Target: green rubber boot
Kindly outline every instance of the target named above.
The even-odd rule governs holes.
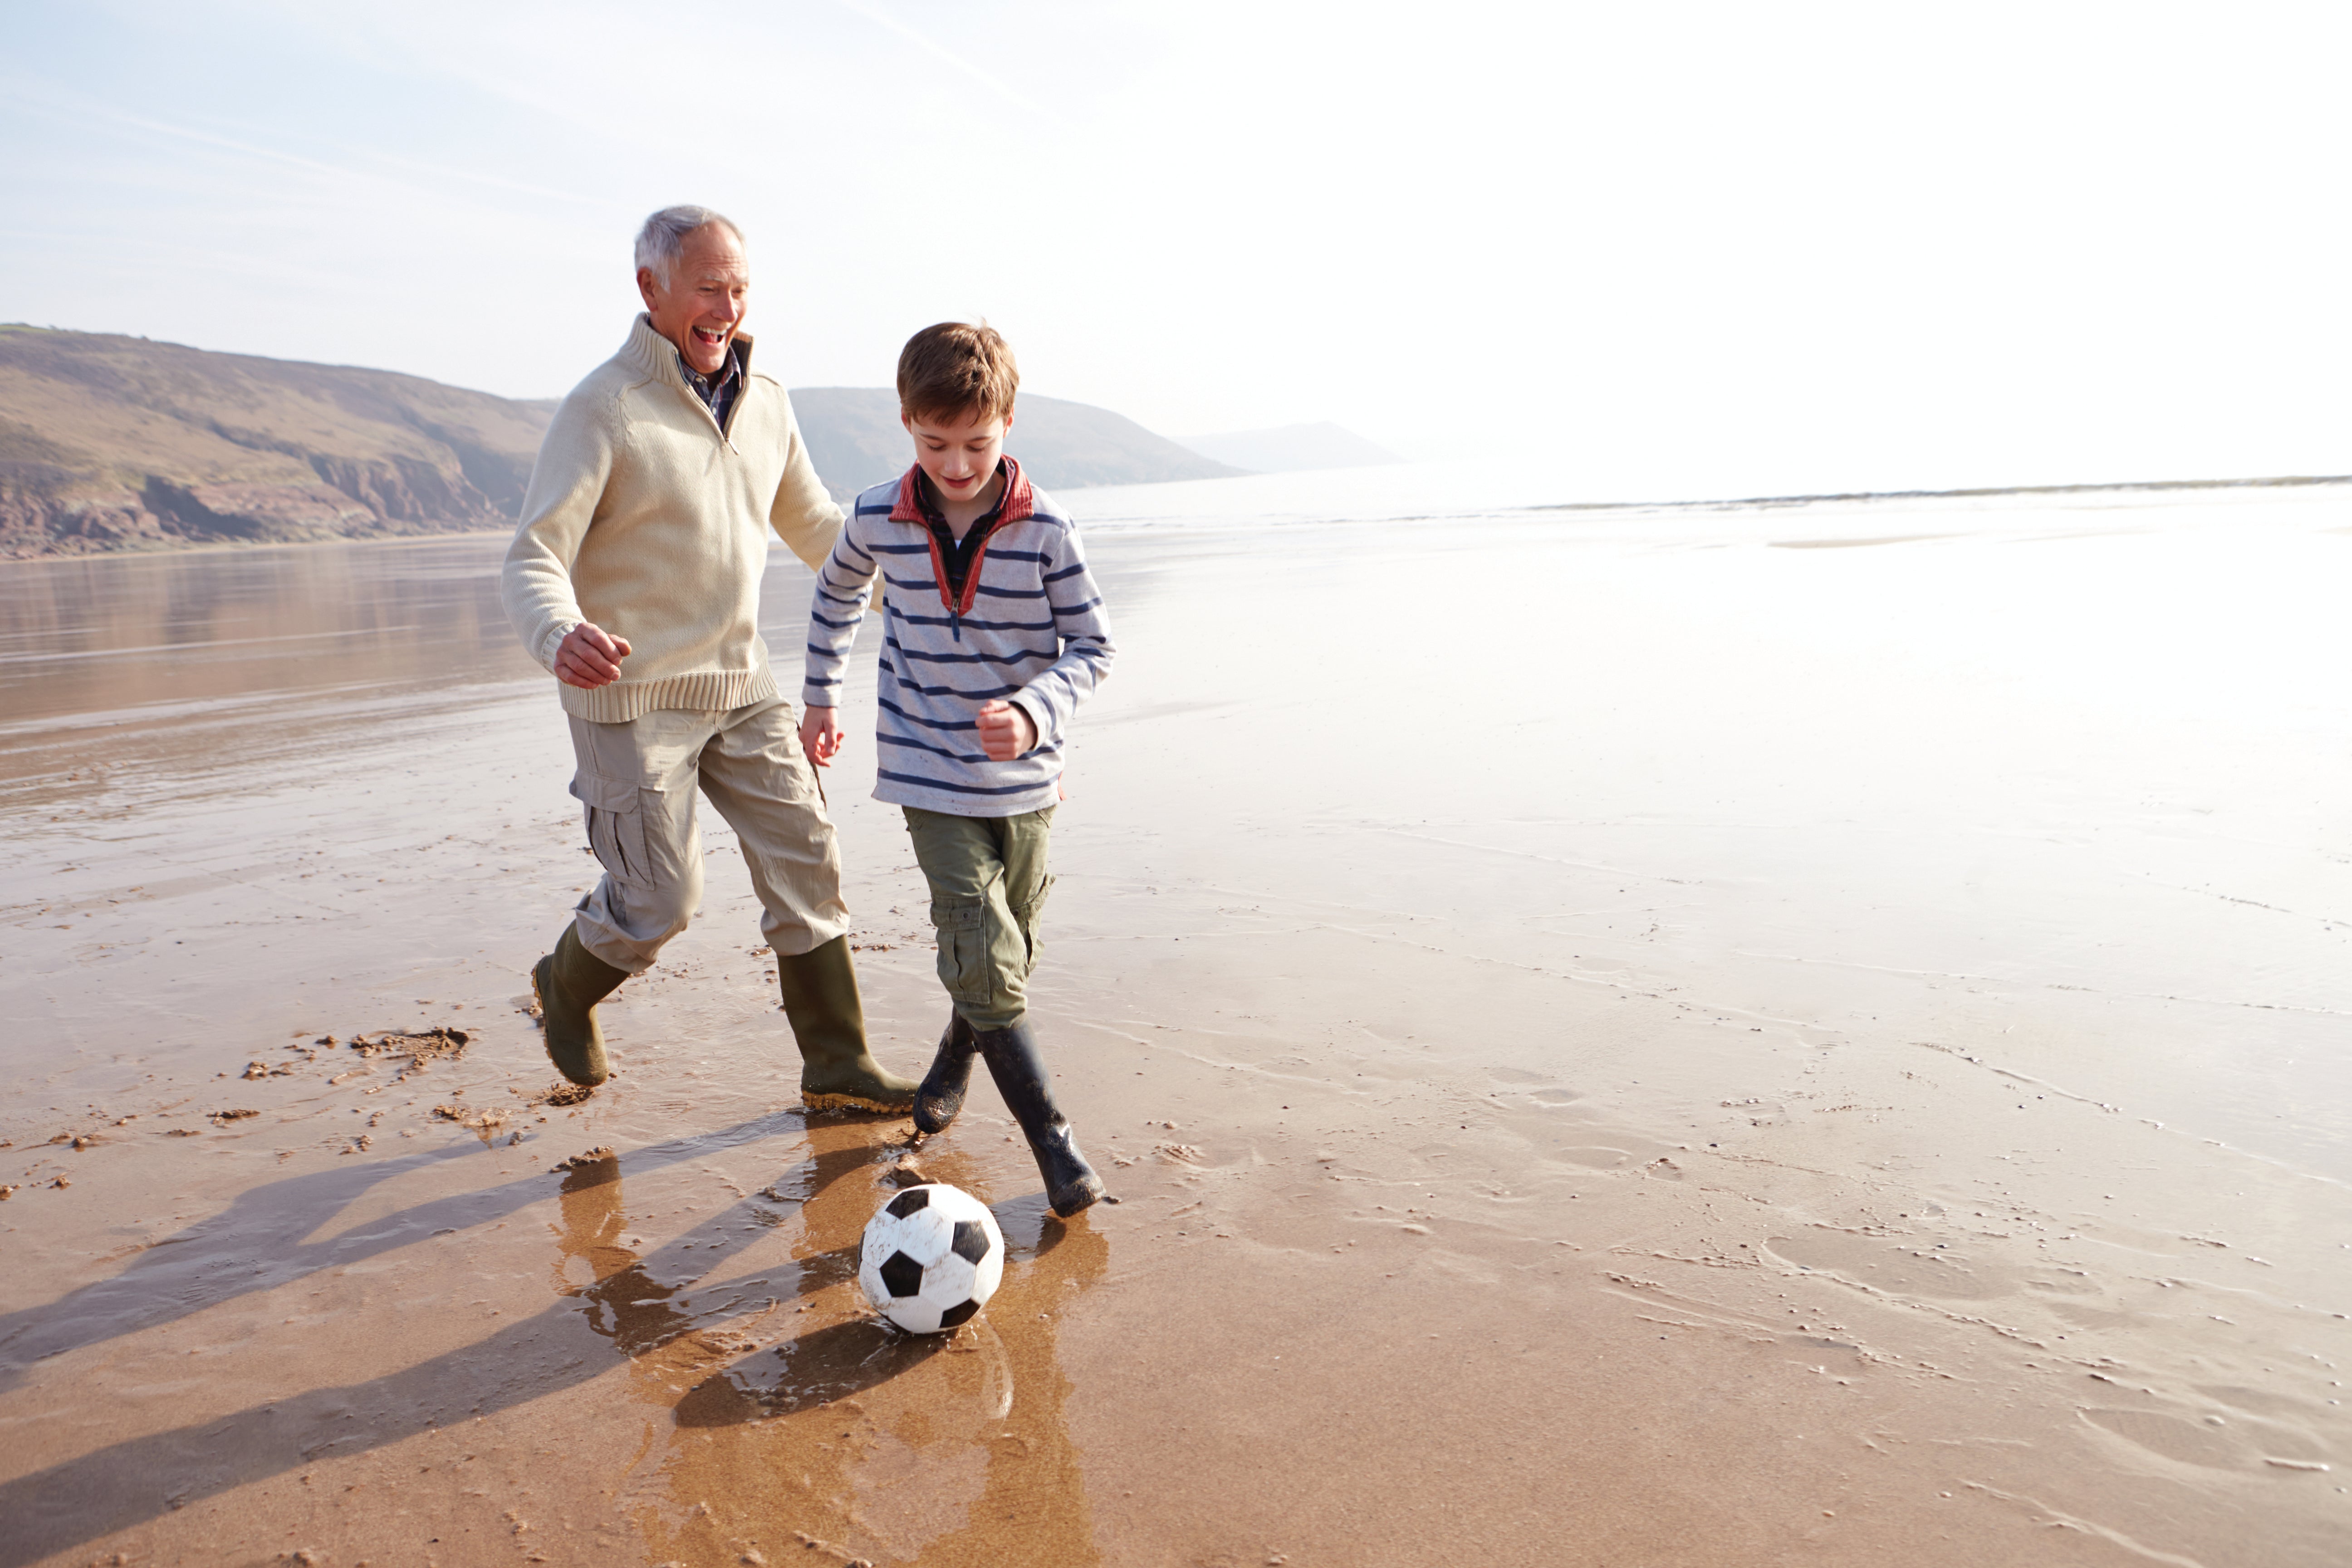
[[[610,966],[586,951],[578,939],[576,926],[567,924],[552,952],[538,961],[531,973],[532,988],[541,1011],[546,1050],[558,1070],[568,1081],[589,1088],[603,1084],[609,1076],[609,1065],[594,1010],[596,1004],[627,979],[627,972]]]
[[[794,958],[778,955],[778,975],[784,1008],[803,1059],[801,1081],[803,1105],[810,1110],[855,1109],[900,1115],[911,1110],[917,1084],[885,1071],[867,1050],[862,1006],[845,934]]]

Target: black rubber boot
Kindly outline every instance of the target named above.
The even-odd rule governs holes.
[[[1048,1074],[1025,1018],[1000,1029],[973,1030],[976,1045],[1004,1101],[1024,1131],[1044,1179],[1049,1204],[1056,1215],[1067,1218],[1106,1196],[1106,1186],[1079,1151],[1068,1121],[1053,1100]]]
[[[552,952],[538,961],[531,973],[532,988],[542,1015],[545,1049],[560,1073],[572,1083],[593,1088],[609,1077],[609,1065],[593,1007],[627,978],[627,972],[611,966],[586,951],[578,940],[576,925],[567,924]]]
[[[810,1110],[858,1109],[888,1114],[908,1112],[913,1105],[916,1083],[885,1071],[868,1052],[862,1007],[846,935],[834,939],[805,954],[778,958],[778,974],[784,1009],[804,1061],[801,1079],[803,1106]]]
[[[942,1035],[933,1060],[916,1094],[913,1110],[916,1131],[928,1136],[944,1131],[959,1114],[966,1096],[972,1063],[979,1048],[971,1027],[960,1013],[951,1012],[950,1023]]]

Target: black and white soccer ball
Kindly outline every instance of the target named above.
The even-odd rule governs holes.
[[[951,1331],[979,1312],[1001,1282],[1005,1252],[1002,1233],[987,1205],[960,1189],[941,1183],[903,1188],[871,1218],[864,1234],[858,1280],[873,1305],[898,1327],[919,1334]]]

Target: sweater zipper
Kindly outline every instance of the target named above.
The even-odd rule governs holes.
[[[731,453],[740,456],[740,449],[734,444],[727,428],[718,418],[708,404],[693,393],[691,387],[686,385],[681,375],[679,384],[680,387],[712,423],[715,431],[720,436],[722,446]],[[744,389],[738,389],[736,405],[730,405],[730,413],[733,413],[740,405]]]
[[[1002,521],[1001,517],[992,523],[975,544],[971,559],[968,563],[963,591],[957,605],[953,606],[952,626],[955,640],[961,643],[961,624],[962,613],[975,601],[988,546]]]
[[[950,593],[944,555],[937,537],[926,522],[924,531],[934,568],[935,579],[943,602],[950,608],[952,639],[960,644],[961,640],[961,617],[976,596],[980,575],[990,540],[1002,521],[1001,517],[977,542],[971,561],[968,563],[963,590],[960,595]]]

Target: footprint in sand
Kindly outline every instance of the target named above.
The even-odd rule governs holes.
[[[2273,1422],[2210,1414],[2194,1419],[2160,1411],[2093,1407],[2079,1411],[2084,1421],[2162,1458],[2204,1468],[2240,1470],[2263,1469],[2322,1472],[2327,1468],[2325,1449],[2307,1435]]]

